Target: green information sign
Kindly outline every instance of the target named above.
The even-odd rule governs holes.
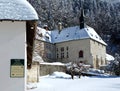
[[[24,77],[24,59],[11,59],[10,68],[10,77],[15,78],[20,78]]]

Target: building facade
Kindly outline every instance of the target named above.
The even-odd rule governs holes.
[[[72,27],[61,30],[62,31],[57,30],[51,31],[47,31],[44,29],[39,28],[39,30],[38,34],[43,35],[41,36],[38,35],[36,36],[37,40],[35,41],[39,42],[36,44],[39,44],[39,50],[38,50],[40,55],[41,55],[43,59],[46,58],[45,61],[49,62],[53,62],[56,61],[65,63],[72,62],[82,62],[86,64],[90,65],[95,68],[99,68],[101,66],[106,64],[106,44],[101,38],[95,31],[94,29],[87,26],[86,28],[82,29],[79,28],[79,26],[74,26],[76,27]],[[50,56],[50,54],[53,58],[51,60]]]
[[[34,52],[41,56],[42,58],[43,59],[39,60],[39,62],[43,62],[43,60],[46,62],[52,62],[56,60],[56,55],[55,57],[56,54],[55,47],[56,49],[55,44],[43,41],[42,41],[38,39],[35,40],[35,45]]]
[[[80,23],[80,26],[76,26],[67,28],[66,29],[62,29],[62,25],[60,22],[58,25],[58,30],[48,31],[48,28],[44,27],[44,29],[38,28],[36,38],[37,39],[41,41],[42,45],[40,45],[41,47],[44,46],[42,49],[43,50],[43,54],[41,53],[39,54],[43,55],[42,57],[44,58],[44,55],[47,59],[46,61],[50,62],[51,61],[47,60],[51,57],[47,55],[50,54],[54,57],[53,61],[64,62],[62,63],[75,62],[82,62],[86,64],[91,65],[91,67],[98,68],[101,66],[106,64],[106,45],[107,45],[96,32],[94,29],[88,26],[85,26],[84,21],[84,13],[82,8],[81,11],[81,15],[79,19]],[[51,48],[52,46],[52,50]]]

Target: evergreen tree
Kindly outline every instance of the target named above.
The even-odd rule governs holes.
[[[110,62],[107,67],[107,71],[109,71],[113,73],[118,76],[120,76],[120,55],[116,53],[115,56],[115,60],[111,61]]]

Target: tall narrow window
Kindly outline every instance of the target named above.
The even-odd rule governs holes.
[[[68,45],[66,48],[67,52],[68,50]]]
[[[79,58],[83,58],[84,54],[83,56],[83,51],[81,49],[79,52]]]
[[[65,58],[64,57],[64,47],[61,47],[61,59]]]
[[[64,47],[61,47],[61,52],[64,51]]]
[[[57,58],[59,58],[59,54],[57,54]]]
[[[65,58],[64,57],[64,53],[61,53],[61,59]]]
[[[67,53],[67,58],[69,58],[68,51]]]

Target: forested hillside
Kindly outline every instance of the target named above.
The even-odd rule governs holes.
[[[48,25],[50,30],[57,28],[57,24],[60,22],[62,23],[63,27],[67,27],[72,26],[79,25],[79,20],[80,12],[81,4],[82,6],[83,4],[85,15],[85,23],[90,26],[94,28],[108,44],[107,51],[109,53],[114,55],[116,52],[120,53],[120,41],[119,43],[120,37],[120,0],[84,0],[84,3],[82,4],[81,3],[82,0],[28,0],[33,6],[36,10],[39,16],[40,21],[39,22],[39,26],[41,26],[41,27],[45,24],[47,24]]]

